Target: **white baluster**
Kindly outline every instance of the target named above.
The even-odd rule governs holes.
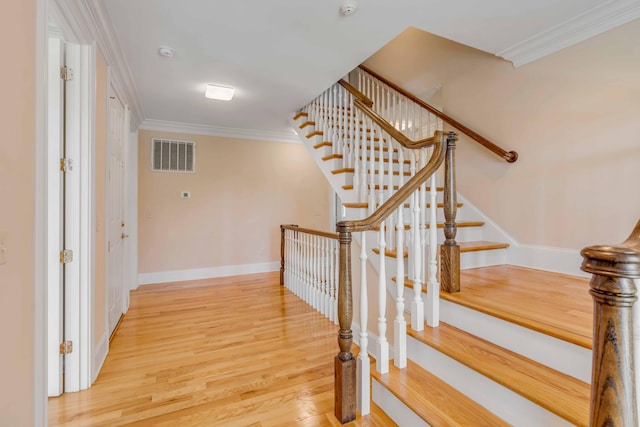
[[[358,356],[358,406],[363,416],[370,412],[370,361],[368,355],[368,334],[367,330],[368,318],[368,289],[366,275],[367,264],[366,243],[366,232],[361,232],[361,239],[360,264],[361,277],[360,290],[360,352]]]
[[[427,244],[428,244],[426,232],[426,207],[427,203],[426,194],[426,182],[424,182],[420,185],[419,192],[419,198],[420,216],[419,220],[420,232],[420,241],[421,245],[420,247],[421,271],[420,276],[423,284],[426,282],[427,262],[426,256],[427,250]],[[427,148],[422,148],[420,151],[420,169],[425,168],[427,161]]]
[[[363,202],[368,202],[367,170],[367,157],[369,152],[366,137],[366,122],[360,113],[357,117],[362,120],[362,124],[360,124],[358,119],[358,130],[357,143],[361,146],[360,161],[360,193],[358,201]]]
[[[384,201],[384,182],[385,176],[384,157],[382,132],[380,127],[377,127],[377,135],[379,135],[378,148],[379,148],[378,169],[378,182],[379,186],[378,193],[378,207],[382,205]],[[371,139],[376,139],[373,135]]]
[[[440,285],[437,279],[437,272],[438,268],[437,261],[437,252],[438,248],[437,239],[437,173],[431,175],[430,186],[430,202],[431,206],[430,213],[429,242],[429,264],[428,273],[427,296],[427,302],[429,309],[427,315],[427,324],[432,327],[437,327],[439,324],[439,311]]]
[[[387,373],[389,366],[389,353],[388,342],[386,338],[386,331],[387,327],[386,322],[386,275],[385,266],[386,262],[385,257],[386,246],[385,237],[385,221],[381,222],[379,234],[379,262],[378,303],[378,330],[377,349],[376,368],[379,373]]]
[[[369,176],[368,201],[368,213],[370,214],[374,212],[376,207],[375,188],[375,145],[373,128],[373,124],[370,119],[366,122],[368,123],[368,127],[371,131],[369,132],[370,138],[369,163],[369,168],[368,172]],[[364,143],[368,142],[367,141],[365,136]]]
[[[334,261],[335,267],[334,276],[333,299],[334,323],[337,324],[339,323],[338,310],[338,303],[339,281],[340,258],[339,255],[339,241],[334,241]]]
[[[421,245],[419,225],[419,217],[420,211],[418,190],[412,194],[412,212],[413,210],[412,222],[413,246],[412,251],[414,252],[413,261],[413,281],[414,297],[412,303],[411,317],[412,329],[419,331],[424,330],[424,305],[421,296],[422,289],[421,266],[421,259],[422,257],[420,253]]]
[[[312,272],[312,294],[311,305],[316,311],[319,307],[318,303],[319,299],[319,284],[318,277],[319,279],[318,268],[319,259],[318,248],[318,236],[314,235],[311,235],[311,250]]]
[[[352,164],[354,168],[353,183],[354,194],[356,194],[357,200],[360,201],[360,160],[359,158],[360,154],[360,142],[358,138],[359,133],[358,114],[354,105],[354,97],[350,95],[350,104],[352,121],[352,125],[350,126],[351,132],[350,144],[353,155],[352,158]]]
[[[323,282],[322,305],[322,313],[326,316],[324,317],[330,318],[330,313],[328,300],[329,290],[329,255],[328,257],[330,240],[326,238],[323,238],[323,264]]]
[[[395,353],[394,364],[399,368],[405,368],[407,364],[406,335],[406,321],[404,317],[404,311],[405,307],[404,300],[404,278],[405,274],[404,267],[404,221],[403,217],[404,211],[404,201],[397,211],[396,234],[396,288],[397,292],[396,307],[397,312],[394,324],[394,343]],[[404,160],[403,151],[399,148],[398,153],[399,162],[402,166]],[[401,172],[399,179],[399,187],[404,186],[404,177]]]

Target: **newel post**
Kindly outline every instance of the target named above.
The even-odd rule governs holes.
[[[460,248],[455,239],[457,231],[456,221],[457,205],[457,198],[455,168],[455,152],[457,136],[454,132],[449,132],[447,139],[447,145],[445,161],[444,184],[444,214],[445,218],[444,229],[445,240],[440,249],[441,257],[441,287],[445,292],[452,293],[460,291]]]
[[[633,335],[633,304],[637,301],[635,280],[640,278],[640,221],[629,239],[619,246],[593,246],[583,249],[581,253],[583,257],[582,270],[594,274],[590,284],[590,290],[594,303],[594,324],[590,419],[590,426],[638,426],[638,418],[636,398]]]
[[[338,223],[339,241],[340,246],[338,304],[338,312],[339,328],[338,340],[340,351],[335,359],[335,417],[343,424],[353,421],[356,417],[357,397],[356,376],[357,362],[351,351],[353,336],[351,328],[352,322],[352,309],[351,246],[352,236],[348,228],[342,223]]]
[[[280,279],[280,286],[284,285],[285,260],[285,229],[283,225],[280,226],[281,234],[281,258]]]

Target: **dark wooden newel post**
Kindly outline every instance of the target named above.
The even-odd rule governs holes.
[[[356,375],[357,363],[351,352],[353,334],[351,329],[352,321],[352,295],[351,272],[351,233],[343,223],[338,223],[339,241],[340,245],[339,274],[338,307],[339,328],[338,340],[340,351],[335,359],[335,417],[343,424],[353,421],[356,417],[357,398],[356,393]]]
[[[445,240],[441,247],[441,288],[446,292],[452,293],[460,291],[460,248],[455,239],[457,231],[456,223],[457,203],[456,181],[455,174],[455,150],[457,138],[454,132],[450,132],[447,138],[447,148],[445,160],[444,206],[444,213],[445,219],[444,228]]]
[[[590,420],[590,426],[608,426],[615,427],[638,426],[634,360],[632,308],[637,299],[635,281],[640,278],[640,220],[630,238],[619,246],[593,246],[585,248],[581,253],[584,258],[581,270],[594,274],[590,284],[590,290],[594,303],[594,325]]]

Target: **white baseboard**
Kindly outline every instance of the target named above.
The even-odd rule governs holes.
[[[139,274],[138,279],[139,285],[143,285],[183,281],[197,280],[240,275],[280,271],[280,261],[238,265],[221,266],[205,268],[184,270],[178,270],[158,272],[146,273]]]
[[[94,349],[94,355],[93,360],[92,371],[91,384],[93,384],[97,378],[105,361],[108,354],[109,346],[109,336],[105,333],[99,343]]]
[[[529,245],[518,244],[509,248],[508,255],[508,263],[513,265],[561,273],[581,277],[590,277],[590,275],[580,270],[582,262],[582,258],[579,250]]]

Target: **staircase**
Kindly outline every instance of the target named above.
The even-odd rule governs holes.
[[[589,410],[592,350],[592,302],[585,279],[504,265],[509,247],[505,236],[455,191],[455,134],[443,131],[446,125],[463,131],[506,160],[514,162],[518,154],[504,150],[363,66],[329,89],[292,118],[292,125],[339,197],[344,208],[338,234],[283,227],[282,283],[341,326],[339,355],[336,361],[336,417],[347,423],[351,409],[347,394],[356,368],[350,350],[351,340],[350,271],[344,278],[338,268],[353,258],[354,286],[359,294],[354,336],[359,337],[358,374],[358,411],[368,414],[370,398],[400,426],[440,425],[445,426],[542,426],[589,425]],[[345,238],[351,234],[361,250],[351,255]],[[375,301],[379,311],[372,316],[377,322],[369,322],[369,300]],[[375,365],[369,366],[369,356],[375,357]],[[376,344],[370,352],[369,340]],[[412,191],[404,191],[414,182]]]

